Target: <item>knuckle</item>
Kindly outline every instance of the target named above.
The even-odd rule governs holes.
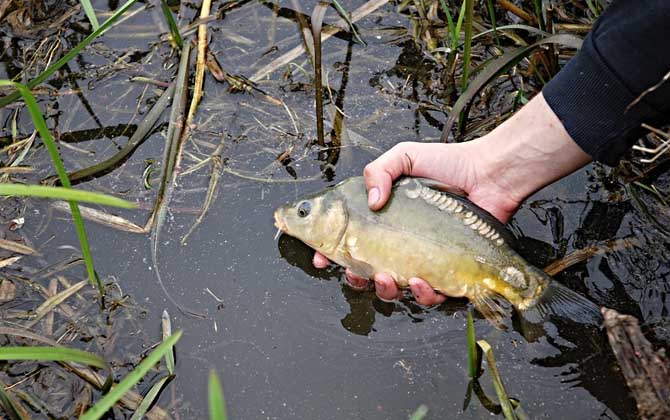
[[[375,171],[374,167],[374,163],[368,163],[364,168],[363,173],[365,177],[368,177],[373,175]]]

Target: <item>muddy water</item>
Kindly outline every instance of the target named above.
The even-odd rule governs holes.
[[[158,285],[147,236],[130,234],[88,224],[98,271],[116,278],[125,291],[148,311],[142,327],[158,339],[160,314],[166,308],[173,317],[173,327],[185,333],[177,348],[176,394],[182,419],[206,417],[206,372],[213,367],[221,374],[231,419],[284,419],[405,418],[422,403],[430,408],[429,418],[483,418],[490,414],[475,396],[464,410],[467,380],[465,301],[451,300],[437,308],[423,309],[408,299],[397,303],[381,303],[372,292],[355,292],[344,286],[340,269],[316,270],[311,265],[311,252],[303,244],[284,236],[273,242],[272,210],[284,202],[361,172],[364,164],[399,141],[437,141],[443,117],[436,68],[407,35],[407,19],[388,5],[359,23],[367,47],[334,37],[325,43],[324,58],[332,95],[340,99],[349,133],[336,160],[324,167],[324,154],[306,144],[314,137],[312,91],[298,67],[311,68],[302,56],[286,80],[284,67],[259,83],[258,88],[287,106],[266,100],[259,92],[233,94],[207,75],[205,94],[182,168],[191,167],[224,141],[224,170],[212,208],[185,244],[180,241],[193,224],[209,180],[209,166],[181,178],[159,241],[158,266],[166,289],[181,305],[208,314],[206,322],[183,315],[168,301]],[[643,317],[661,339],[668,310],[668,242],[632,200],[622,184],[602,167],[590,166],[531,197],[511,222],[523,254],[540,267],[572,250],[610,239],[634,236],[645,246],[594,257],[556,277],[601,304]],[[82,94],[39,97],[51,127],[76,136],[60,149],[69,168],[82,168],[113,154],[128,136],[109,128],[136,122],[157,96],[153,87],[127,81],[131,75],[170,80],[177,62],[166,43],[158,43],[158,33],[167,30],[156,7],[126,20],[71,64],[71,77],[60,82]],[[546,323],[543,331],[531,330],[515,321],[508,331],[495,330],[483,319],[474,320],[478,336],[491,342],[510,395],[518,399],[531,418],[633,418],[634,410],[602,331],[577,325]],[[211,23],[211,47],[227,72],[248,76],[300,42],[295,21],[287,9],[250,1]],[[146,191],[140,178],[148,159],[161,159],[165,128],[151,136],[121,168],[84,186],[115,193],[151,206],[157,187]],[[27,233],[38,244],[49,241],[43,250],[45,260],[57,261],[70,252],[77,239],[66,218],[40,204],[25,211]],[[37,148],[30,158],[43,176],[50,173],[45,150]],[[0,68],[0,78],[5,78],[20,54],[7,50]],[[11,111],[0,109],[2,135],[9,134]],[[118,213],[143,225],[148,210]],[[32,132],[27,112],[18,114],[20,133]],[[198,10],[184,6],[180,24],[188,23]],[[480,381],[487,395],[496,398],[487,375]],[[275,158],[288,150],[291,159],[282,164]],[[670,185],[666,175],[659,175],[658,185]],[[107,2],[95,2],[98,10],[109,10]],[[165,392],[160,403],[167,406],[172,398]],[[662,209],[652,208],[662,221]],[[78,40],[82,34],[65,31]],[[215,11],[229,3],[215,3]],[[363,2],[347,2],[350,9]]]

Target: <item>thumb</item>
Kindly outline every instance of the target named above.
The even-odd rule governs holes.
[[[390,196],[392,184],[395,179],[404,174],[408,175],[412,175],[412,160],[408,146],[412,143],[400,143],[366,166],[364,170],[364,175],[368,196],[368,205],[373,210],[379,210],[384,206]]]

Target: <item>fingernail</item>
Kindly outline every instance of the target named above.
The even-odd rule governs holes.
[[[375,205],[378,201],[380,197],[380,193],[378,188],[376,187],[372,187],[368,192],[368,205],[371,206]]]

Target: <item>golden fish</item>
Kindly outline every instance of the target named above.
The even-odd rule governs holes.
[[[352,177],[330,188],[277,209],[274,215],[276,225],[281,231],[297,238],[338,264],[348,268],[357,275],[367,278],[378,272],[388,273],[399,287],[408,287],[408,278],[421,277],[436,290],[448,296],[468,298],[480,313],[498,325],[506,312],[501,304],[506,300],[523,313],[534,311],[533,317],[555,314],[576,320],[589,322],[599,319],[598,309],[592,302],[555,281],[545,273],[524,260],[509,244],[513,238],[502,224],[485,211],[437,182],[418,178],[402,178],[394,184],[391,196],[384,208],[375,212],[368,209],[365,183],[363,177]]]

